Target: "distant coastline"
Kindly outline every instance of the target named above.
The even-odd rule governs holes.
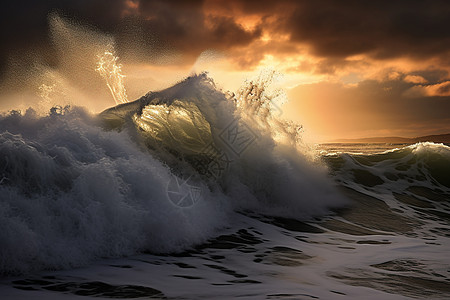
[[[368,138],[346,139],[337,139],[326,143],[414,143],[423,142],[446,143],[450,143],[450,132],[449,134],[431,135],[412,138],[396,137],[376,137]]]

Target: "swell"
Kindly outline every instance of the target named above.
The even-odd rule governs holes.
[[[371,197],[377,201],[381,200],[389,213],[385,212],[371,223],[367,215],[376,210],[375,206],[367,209],[368,213],[360,212],[359,216],[355,215],[360,223],[371,229],[375,229],[390,223],[384,220],[386,215],[395,214],[395,221],[407,220],[408,226],[403,226],[416,235],[422,235],[426,238],[433,235],[448,237],[448,226],[450,222],[450,184],[448,174],[450,167],[450,147],[445,145],[426,142],[411,145],[381,153],[365,155],[361,154],[339,154],[327,155],[323,157],[329,166],[336,181],[342,186],[351,188],[351,192],[357,191],[359,194],[356,206],[360,205],[367,196]],[[401,226],[392,226],[391,231],[401,232]],[[377,205],[379,209],[382,205]]]
[[[343,180],[351,179],[352,181],[368,187],[372,187],[380,185],[390,182],[404,182],[428,185],[445,190],[450,189],[450,180],[447,173],[450,168],[450,147],[443,144],[439,144],[428,142],[424,142],[378,153],[365,155],[363,154],[336,154],[324,156],[324,159],[334,172]]]

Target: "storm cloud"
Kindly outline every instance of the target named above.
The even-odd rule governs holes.
[[[406,57],[417,60],[435,58],[445,66],[450,66],[450,2],[444,0],[428,1],[413,0],[381,1],[332,0],[316,1],[245,1],[241,0],[217,1],[108,0],[54,1],[27,1],[8,2],[1,11],[1,37],[0,60],[4,65],[7,58],[18,51],[29,51],[42,52],[45,59],[51,63],[51,42],[48,36],[48,14],[55,13],[115,36],[121,56],[144,60],[149,60],[168,51],[180,54],[188,62],[208,48],[226,52],[238,49],[236,60],[247,61],[246,68],[255,65],[267,54],[276,54],[282,49],[290,49],[293,53],[301,47],[306,47],[310,54],[338,64],[350,56],[365,55],[377,60],[399,57]],[[258,40],[265,34],[271,36],[283,35],[289,37],[282,41],[274,41],[258,48],[264,52],[255,58],[245,58],[245,48]],[[241,22],[246,19],[255,20],[251,27]]]
[[[415,58],[420,58],[432,56],[444,56],[449,54],[450,46],[450,35],[448,29],[450,25],[450,3],[446,1],[422,1],[418,0],[406,1],[357,1],[353,0],[337,1],[300,1],[286,23],[286,30],[290,32],[292,40],[309,43],[317,55],[339,57],[347,57],[352,55],[367,54],[376,58],[387,58],[401,56],[409,56]]]

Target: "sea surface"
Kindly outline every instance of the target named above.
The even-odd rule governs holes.
[[[405,144],[326,144],[311,146],[301,141],[301,127],[274,117],[271,99],[264,97],[264,83],[248,83],[231,99],[216,88],[211,79],[204,74],[191,77],[164,91],[150,93],[136,101],[114,107],[94,116],[79,108],[53,110],[49,115],[39,116],[34,112],[4,114],[0,119],[0,299],[78,299],[99,298],[132,299],[450,299],[450,149],[448,145],[431,143]]]

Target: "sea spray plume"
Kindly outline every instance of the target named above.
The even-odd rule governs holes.
[[[255,78],[246,80],[236,93],[237,106],[250,114],[259,115],[263,119],[277,113],[281,113],[281,108],[279,107],[287,101],[286,92],[281,88],[270,90],[270,86],[276,81],[282,80],[282,74],[274,70],[266,69],[260,72]]]
[[[104,78],[114,100],[116,105],[126,103],[128,102],[128,99],[125,87],[123,81],[125,75],[122,74],[122,65],[117,63],[118,57],[109,51],[105,51],[104,53],[98,56],[98,62],[96,67],[96,71]]]
[[[281,106],[288,101],[286,92],[283,88],[271,89],[271,85],[277,81],[282,80],[282,74],[274,70],[266,69],[260,72],[258,76],[245,82],[232,97],[236,103],[239,115],[245,119],[249,120],[261,130],[269,132],[273,139],[277,142],[290,145],[299,148],[300,153],[314,159],[315,155],[309,146],[302,139],[303,126],[281,118],[282,110]]]
[[[3,105],[5,109],[19,109],[24,111],[31,106],[40,116],[45,116],[51,107],[58,105],[82,106],[93,112],[98,112],[115,103],[112,99],[111,92],[105,83],[105,79],[95,70],[99,60],[98,55],[104,54],[106,50],[113,54],[117,53],[114,49],[115,44],[114,37],[99,31],[90,25],[85,25],[71,18],[63,17],[51,12],[48,17],[49,41],[54,52],[51,65],[39,59],[31,53],[26,59],[18,58],[11,65],[11,69],[7,71],[7,80],[1,91],[4,100]],[[129,93],[128,88],[125,94]]]
[[[125,96],[126,92],[120,88],[120,83],[116,87],[116,82],[123,82],[123,78],[114,74],[121,74],[117,60],[114,60],[115,55],[115,41],[113,36],[100,32],[88,25],[84,25],[72,19],[62,17],[55,13],[49,15],[50,37],[56,51],[56,66],[42,66],[37,84],[38,86],[44,83],[48,85],[56,84],[56,88],[51,95],[53,105],[60,104],[81,105],[94,112],[100,111],[111,103],[111,91],[105,83],[105,78],[100,75],[96,69],[103,55],[103,66],[111,88],[116,91],[116,95]],[[124,99],[119,96],[116,99]],[[112,56],[104,53],[109,52]]]
[[[51,100],[51,95],[54,91],[56,86],[56,84],[46,85],[48,84],[42,83],[38,88],[39,91],[38,94],[42,99],[42,105],[45,106],[49,105],[51,103],[52,99]]]

